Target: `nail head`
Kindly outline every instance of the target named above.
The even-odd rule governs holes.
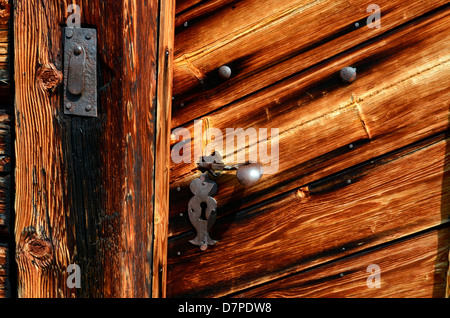
[[[348,67],[344,67],[340,72],[340,78],[346,83],[352,83],[356,78],[356,68]]]
[[[224,65],[220,67],[218,71],[219,77],[226,80],[227,78],[228,80],[231,76],[231,68],[225,65]]]

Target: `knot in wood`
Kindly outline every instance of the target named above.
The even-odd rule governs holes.
[[[30,233],[24,237],[21,245],[23,246],[22,251],[25,257],[31,261],[31,263],[39,267],[43,268],[47,267],[51,264],[52,260],[52,249],[51,242],[47,239],[38,237],[35,233]]]
[[[0,24],[7,24],[10,19],[10,5],[7,0],[0,0]]]
[[[53,93],[57,87],[61,84],[63,76],[61,71],[59,71],[51,62],[50,64],[45,64],[38,70],[37,75],[37,79],[39,86],[43,90],[48,92]]]

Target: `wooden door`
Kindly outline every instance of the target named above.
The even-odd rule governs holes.
[[[167,219],[168,160],[172,62],[174,7],[173,1],[99,0],[68,1],[52,0],[35,1],[13,0],[14,21],[15,147],[16,154],[15,183],[15,234],[18,297],[164,297]],[[65,115],[62,108],[63,56],[63,28],[69,19],[73,23],[74,13],[79,15],[81,26],[97,29],[98,117],[94,118]],[[74,270],[74,264],[79,267],[81,288],[68,285],[67,280]],[[75,2],[79,7],[79,12],[69,9]]]
[[[448,180],[450,72],[450,13],[448,1],[377,1],[375,8],[366,1],[219,0],[215,1],[179,0],[176,5],[173,102],[172,113],[172,150],[184,149],[186,161],[172,162],[170,180],[170,205],[167,296],[175,297],[445,297],[448,265],[450,196]],[[245,187],[238,183],[232,171],[217,178],[217,221],[209,234],[219,242],[203,251],[188,241],[195,237],[195,230],[190,223],[187,208],[191,196],[190,183],[201,175],[194,158],[196,141],[205,150],[229,129],[278,129],[279,165],[276,174],[264,175],[257,185]],[[224,151],[225,163],[235,152],[277,142],[270,133],[254,143]],[[340,70],[346,67],[356,68],[356,80],[345,84],[340,77]],[[232,71],[229,78],[221,77],[218,70],[225,65]],[[380,284],[371,285],[373,273],[379,274]],[[179,141],[190,142],[192,148],[183,148]],[[179,131],[188,131],[186,140]],[[203,133],[196,134],[196,124]]]
[[[0,0],[0,297],[443,297],[450,294],[448,264],[450,235],[449,170],[450,48],[450,1],[378,0],[375,7],[364,1],[293,0],[79,0]],[[255,150],[266,172],[256,185],[245,187],[238,182],[234,170],[210,178],[217,183],[217,219],[209,235],[218,242],[204,250],[190,243],[196,232],[189,219],[188,203],[193,196],[189,184],[201,174],[196,164],[197,156],[219,149],[228,129],[241,130],[249,135],[242,143],[220,149],[226,163],[238,162],[237,154],[246,153],[245,162]],[[65,115],[63,109],[63,30],[74,11],[67,8],[73,4],[79,5],[80,26],[97,29],[98,118]],[[356,68],[356,80],[345,84],[339,74],[344,67]],[[81,287],[67,284],[77,265]],[[218,72],[225,65],[230,74]]]

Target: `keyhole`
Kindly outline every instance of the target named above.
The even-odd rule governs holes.
[[[201,220],[205,220],[205,221],[207,220],[206,215],[207,203],[205,202],[201,202],[200,204],[201,210],[202,208],[200,218]]]

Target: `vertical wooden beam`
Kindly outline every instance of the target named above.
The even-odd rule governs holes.
[[[448,262],[449,266],[448,264],[447,277],[447,281],[445,297],[448,298],[450,298],[450,252],[449,250],[448,258]]]
[[[170,148],[170,138],[173,72],[174,29],[175,13],[175,0],[160,0],[159,42],[158,59],[158,79],[157,98],[156,121],[156,137],[155,184],[155,207],[154,230],[153,269],[153,297],[166,297],[167,257],[168,233],[169,211],[169,196]]]
[[[15,32],[16,132],[16,211],[15,234],[19,297],[146,297],[161,295],[162,286],[155,292],[153,279],[163,277],[152,271],[165,263],[164,249],[159,247],[165,240],[164,226],[161,221],[168,212],[160,210],[154,215],[156,206],[163,206],[155,190],[165,177],[155,180],[157,172],[162,166],[156,163],[157,148],[164,152],[164,123],[161,128],[155,126],[157,107],[169,107],[170,93],[157,95],[161,83],[170,72],[158,72],[162,54],[159,39],[164,32],[159,29],[159,0],[142,1],[134,0],[113,1],[89,0],[75,1],[81,7],[81,26],[96,27],[98,35],[98,118],[88,118],[65,115],[61,108],[62,86],[62,28],[69,14],[66,10],[71,0],[43,0],[39,1],[15,0],[14,28]],[[66,270],[70,264],[78,264],[81,272],[81,289],[69,288],[66,283],[69,274]],[[157,138],[161,143],[161,147],[155,147]],[[158,102],[159,95],[166,102]],[[159,251],[154,255],[155,245]],[[153,265],[157,258],[158,265]]]
[[[157,46],[158,32],[157,24],[158,6],[158,1],[148,1],[124,0],[123,5],[123,36],[124,40],[123,51],[125,80],[123,84],[123,104],[126,111],[122,120],[124,124],[125,150],[125,186],[123,200],[125,213],[127,217],[120,230],[120,240],[123,245],[121,249],[125,252],[122,266],[124,281],[120,297],[150,297],[152,272],[151,261],[152,248],[153,215],[154,205],[153,201],[154,189],[154,165],[155,103],[157,87],[156,66],[158,50]]]

